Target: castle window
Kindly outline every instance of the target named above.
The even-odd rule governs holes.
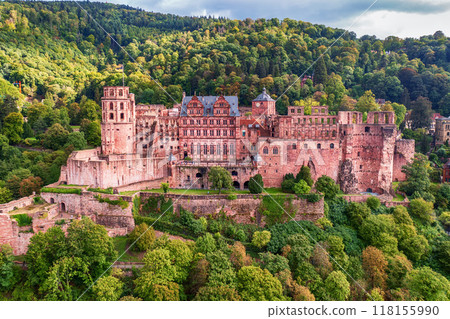
[[[332,132],[332,137],[336,137],[336,132],[334,129]]]
[[[278,154],[278,149],[279,148],[275,147],[273,149],[273,154],[276,155]]]
[[[197,154],[200,155],[201,153],[201,146],[199,143],[197,146]]]
[[[291,109],[291,113],[294,113],[294,109]]]
[[[265,147],[263,149],[263,154],[268,154],[268,149],[269,148]]]
[[[187,146],[187,144],[185,142],[183,146],[186,148]]]
[[[334,144],[332,142],[330,145],[330,149],[334,149]]]
[[[183,120],[183,124],[186,125],[187,125],[187,120]],[[148,126],[147,125],[147,127],[148,127]]]
[[[183,135],[186,136],[187,136],[187,130],[183,130]]]
[[[197,103],[193,103],[192,105],[193,107],[197,107]]]
[[[200,122],[202,121],[198,120],[196,121],[197,125],[200,125],[202,123]]]
[[[358,151],[357,156],[360,157],[360,152],[359,153]]]
[[[194,146],[192,142],[191,144],[191,154],[195,153],[194,152]]]
[[[114,96],[114,90],[111,89],[109,92],[110,92],[110,96]]]
[[[207,136],[207,130],[203,130],[203,135],[206,136]]]
[[[304,144],[304,149],[308,149],[308,144]]]
[[[232,130],[230,130],[230,136],[234,136],[234,131]]]
[[[124,108],[124,104],[122,101],[120,104],[120,110],[123,110]]]
[[[221,151],[220,153],[221,149],[220,144],[217,144],[217,154],[220,155]]]
[[[113,110],[114,108],[114,106],[112,102],[110,102],[110,110]]]
[[[223,130],[223,136],[227,136],[227,130]]]
[[[246,131],[244,129],[242,132],[242,136],[245,137],[246,133]]]
[[[230,147],[230,155],[234,155],[234,144],[231,144]]]
[[[321,149],[321,144],[319,142],[317,145],[317,149]]]
[[[124,113],[121,113],[120,115],[120,119],[123,120],[124,118]]]
[[[292,144],[292,149],[296,150],[294,149],[296,149],[296,144]]]
[[[214,155],[214,145],[210,145],[210,154],[213,155]]]
[[[364,168],[362,167],[364,166],[360,165],[360,169]]]
[[[190,130],[190,136],[193,136],[194,134],[194,130]]]
[[[123,91],[121,88],[119,91],[119,96],[123,96]]]
[[[370,127],[365,127],[365,131],[366,133],[370,132]]]
[[[201,130],[197,130],[197,136],[200,136],[201,134]]]
[[[216,123],[218,125],[220,125],[220,120],[217,120]]]
[[[230,125],[234,125],[234,121],[232,120],[230,120]]]
[[[214,124],[214,120],[210,120],[210,123],[208,124],[213,125]]]
[[[205,120],[207,119],[203,120],[203,125],[207,125],[207,120]]]
[[[223,155],[227,155],[228,153],[227,144],[224,144],[223,147]]]
[[[210,136],[214,136],[214,130],[210,130]]]
[[[110,113],[109,117],[112,121],[114,118],[114,114],[112,113]]]
[[[238,172],[236,171],[232,171],[231,175],[234,176],[238,176]]]
[[[207,146],[208,145],[204,144],[204,155],[207,155]]]
[[[227,125],[227,120],[223,120],[223,124],[226,125]]]
[[[220,137],[220,130],[218,130],[216,132],[218,137],[219,135]]]
[[[190,125],[194,125],[194,120],[190,120]]]

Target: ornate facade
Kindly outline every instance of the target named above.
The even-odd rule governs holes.
[[[337,181],[346,193],[366,192],[389,193],[392,182],[405,179],[401,169],[414,155],[414,140],[400,140],[393,112],[371,112],[367,114],[367,120],[363,122],[363,114],[356,112],[340,112],[336,115],[330,115],[326,106],[312,107],[311,115],[306,115],[304,107],[289,106],[287,115],[277,115],[274,100],[264,91],[252,103],[251,114],[241,114],[237,96],[183,96],[183,102],[172,109],[167,109],[162,105],[135,105],[134,95],[129,92],[129,87],[105,87],[102,102],[102,146],[96,149],[74,152],[68,159],[67,166],[62,169],[61,182],[97,187],[132,188],[158,187],[160,182],[168,181],[173,188],[208,188],[207,171],[211,166],[222,166],[231,172],[235,188],[247,188],[250,177],[258,173],[262,175],[266,187],[279,187],[285,174],[290,173],[296,174],[303,164],[309,166],[314,180],[323,175],[328,175]]]

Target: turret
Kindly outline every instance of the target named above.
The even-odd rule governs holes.
[[[269,94],[266,93],[266,89],[264,88],[262,93],[261,94],[257,96],[257,98],[252,101],[252,115],[255,116],[264,116],[262,115],[268,116],[275,115],[276,113],[275,100],[272,99]]]

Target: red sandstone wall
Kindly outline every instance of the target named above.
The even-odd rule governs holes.
[[[185,209],[192,212],[197,216],[215,215],[223,211],[229,216],[239,223],[254,223],[259,219],[258,212],[262,196],[246,195],[237,195],[237,200],[228,200],[226,195],[211,195],[205,196],[197,195],[193,196],[189,195],[185,195],[165,194],[166,198],[172,198],[174,202],[174,212],[179,212],[181,208]],[[308,202],[304,199],[294,199],[292,202],[292,207],[288,207],[287,202],[285,209],[296,220],[309,220],[314,221],[324,216],[323,208],[324,204],[323,199],[315,203]],[[141,199],[144,200],[150,197],[157,197],[161,194],[141,192]]]
[[[122,210],[119,206],[111,205],[107,203],[101,203],[93,197],[95,195],[90,192],[83,192],[83,195],[71,194],[42,193],[42,197],[48,202],[54,201],[54,202],[59,204],[59,208],[61,211],[63,204],[67,213],[71,213],[75,215],[85,215],[90,217],[94,221],[101,225],[111,228],[121,228],[126,227],[130,233],[134,228],[134,220],[132,214],[132,206],[131,202],[126,209]],[[102,197],[107,197],[112,199],[116,199],[121,196],[101,194]]]
[[[415,140],[405,140],[401,139],[396,141],[395,145],[395,149],[393,165],[393,181],[404,181],[406,178],[405,174],[401,171],[402,167],[412,160],[414,156],[415,150]]]

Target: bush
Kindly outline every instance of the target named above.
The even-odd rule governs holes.
[[[450,212],[448,211],[444,212],[439,216],[439,221],[446,227],[450,227]]]
[[[230,200],[236,200],[237,199],[237,195],[235,194],[232,194],[228,195],[227,199]]]
[[[265,230],[263,231],[258,231],[254,232],[252,241],[252,245],[260,249],[264,247],[269,243],[271,238],[271,234],[269,231]]]
[[[101,203],[108,203],[109,205],[118,206],[122,208],[122,209],[126,209],[128,207],[129,203],[121,198],[114,200],[112,200],[106,197],[102,197],[99,195],[95,196],[94,197]]]
[[[311,188],[307,183],[306,181],[302,180],[299,181],[299,182],[295,184],[293,189],[296,195],[304,194],[308,194],[310,192]]]
[[[82,191],[82,189],[78,188],[56,188],[48,187],[44,187],[39,191],[46,193],[52,193],[71,194],[76,194],[81,195]]]
[[[106,189],[98,188],[89,188],[86,190],[93,192],[108,194],[113,194],[113,189],[114,188],[110,187]]]
[[[421,198],[419,198],[411,200],[409,210],[411,215],[417,218],[423,222],[426,223],[431,223],[432,219],[433,209],[433,204],[432,202],[428,202]]]
[[[146,251],[150,249],[152,245],[156,238],[154,230],[151,226],[150,228],[145,222],[136,226],[132,232],[128,236],[130,245],[134,243],[133,250],[142,251]]]
[[[13,218],[18,222],[18,226],[22,227],[23,226],[28,226],[32,224],[32,217],[31,217],[26,214],[18,214],[16,215],[12,215],[12,219]]]
[[[366,201],[367,206],[372,210],[375,210],[379,208],[381,204],[380,200],[376,197],[374,196],[370,196]]]
[[[293,179],[287,179],[282,182],[281,187],[282,191],[288,193],[292,193],[294,192],[295,180]]]
[[[256,175],[250,178],[249,183],[249,189],[250,193],[255,194],[261,194],[264,186],[262,176],[259,174]]]
[[[161,187],[164,193],[166,194],[169,190],[169,183],[161,183]]]
[[[323,175],[316,181],[315,185],[315,189],[319,192],[323,193],[324,194],[326,199],[332,199],[336,197],[336,196],[340,191],[340,189],[333,179],[325,175]]]

